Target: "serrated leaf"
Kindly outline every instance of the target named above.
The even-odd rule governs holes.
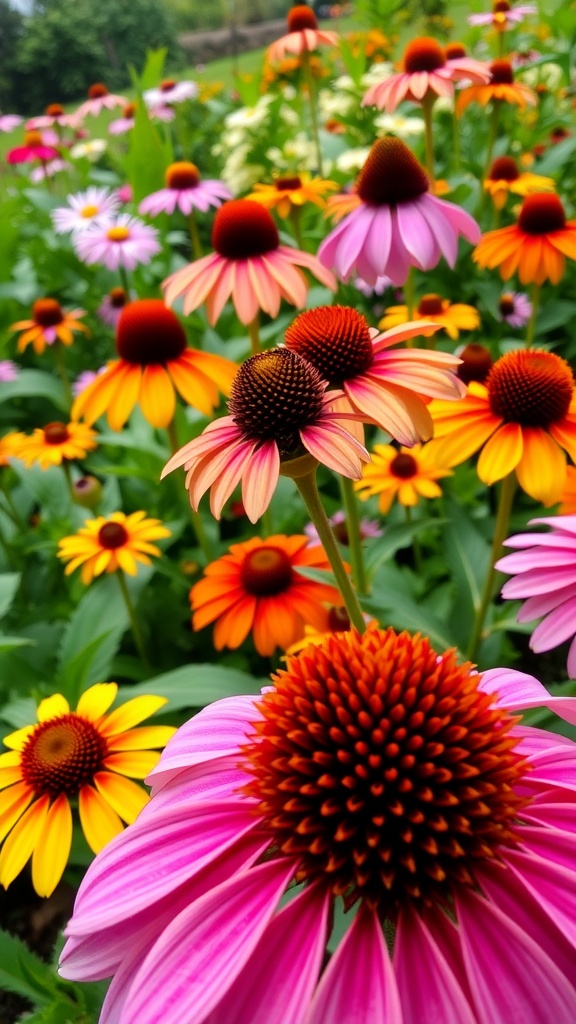
[[[29,999],[37,1006],[48,1005],[53,999],[58,981],[53,969],[33,954],[21,940],[0,929],[0,988],[17,994]]]
[[[186,666],[149,679],[139,684],[121,687],[117,698],[124,700],[141,695],[153,694],[166,697],[169,701],[166,710],[171,712],[185,708],[200,708],[221,698],[244,694],[257,694],[269,680],[255,678],[239,670],[223,666],[199,663]]]

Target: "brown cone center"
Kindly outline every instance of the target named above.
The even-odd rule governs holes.
[[[179,358],[187,347],[186,333],[175,313],[165,305],[161,299],[144,299],[125,304],[120,314],[116,330],[116,347],[120,357],[131,363],[143,366],[154,364],[162,364]]]
[[[507,156],[502,156],[494,160],[491,166],[488,174],[488,178],[494,181],[503,180],[511,182],[517,180],[520,174],[517,164],[514,158]]]
[[[45,327],[55,326],[61,323],[64,318],[63,312],[58,302],[49,298],[37,300],[33,306],[33,319],[39,325]]]
[[[490,84],[513,84],[514,80],[514,77],[512,65],[507,60],[494,60],[490,66],[491,77]]]
[[[95,774],[102,768],[107,749],[106,742],[91,722],[73,713],[68,713],[40,723],[28,737],[21,754],[22,779],[34,790],[35,795],[49,794],[53,799],[62,794],[73,796],[77,794],[81,787],[92,782]]]
[[[445,66],[444,52],[439,42],[431,37],[420,37],[409,42],[405,49],[403,62],[405,72],[410,74],[424,71],[431,72]]]
[[[214,249],[222,256],[229,259],[243,259],[259,256],[276,249],[279,244],[278,231],[270,213],[258,203],[252,200],[240,199],[226,202],[217,210],[213,225],[212,242]]]
[[[102,98],[108,94],[108,90],[106,86],[102,83],[94,83],[89,87],[88,91],[88,95],[90,99]]]
[[[302,186],[302,182],[300,176],[293,176],[291,177],[287,177],[277,178],[275,181],[275,186],[278,191],[290,191],[300,189]]]
[[[368,370],[373,361],[373,348],[368,324],[365,318],[352,307],[338,306],[324,306],[303,312],[289,326],[285,335],[286,346],[309,361],[329,383],[339,384]]]
[[[100,529],[98,533],[98,541],[101,546],[107,550],[115,550],[126,544],[129,538],[127,531],[121,523],[113,522],[106,522]]]
[[[417,310],[420,315],[425,317],[437,315],[441,314],[444,309],[444,301],[438,294],[430,293],[421,298]]]
[[[495,415],[503,417],[506,422],[518,423],[522,426],[546,428],[562,419],[567,414],[574,392],[574,379],[572,371],[567,361],[553,353],[536,350],[518,350],[507,353],[495,362],[486,380],[491,410]]]
[[[308,5],[297,5],[290,9],[287,16],[287,26],[289,32],[294,32],[306,29],[316,30],[318,27],[316,16],[313,10]]]
[[[274,546],[264,546],[247,554],[242,564],[240,574],[242,583],[248,592],[256,596],[271,596],[285,591],[290,585],[292,578],[292,568],[290,560],[283,550]]]
[[[391,205],[416,199],[429,190],[429,179],[423,167],[405,143],[398,138],[387,136],[375,142],[365,163],[360,172],[356,184],[358,194],[362,201],[371,205]]]
[[[44,438],[45,442],[50,445],[59,445],[63,444],[69,440],[70,436],[68,428],[65,423],[57,422],[52,422],[43,427]]]
[[[167,169],[165,176],[166,186],[171,189],[182,190],[196,187],[200,180],[200,175],[197,167],[193,163],[186,161],[182,161],[171,164]]]
[[[561,230],[566,226],[566,217],[562,203],[558,196],[554,194],[537,193],[524,198],[518,222],[519,229],[530,234],[539,235]]]
[[[393,475],[402,479],[409,479],[417,475],[418,469],[418,465],[414,457],[407,453],[398,453],[392,460],[390,466],[390,470]]]
[[[485,382],[492,367],[493,363],[492,357],[488,349],[477,343],[469,343],[460,353],[460,357],[462,362],[457,369],[457,375],[462,382],[467,385],[474,381],[481,383]]]

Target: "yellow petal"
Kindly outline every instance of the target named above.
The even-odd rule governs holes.
[[[0,843],[2,841],[27,808],[31,801],[34,795],[33,791],[29,785],[25,782],[20,782],[15,784],[10,788],[0,793]]]
[[[128,824],[132,824],[149,799],[149,795],[144,788],[129,780],[118,775],[107,772],[98,772],[94,778],[95,785],[100,793],[118,815]]]
[[[477,468],[479,478],[485,483],[490,485],[502,479],[515,469],[521,459],[523,450],[522,429],[518,423],[508,423],[500,427],[487,442],[480,455]]]
[[[93,721],[101,717],[109,708],[112,704],[117,694],[118,688],[117,683],[99,683],[92,686],[81,695],[77,705],[77,713],[90,720]]]
[[[70,713],[70,708],[68,702],[64,696],[60,694],[53,694],[52,696],[41,701],[38,707],[38,721],[42,722]]]
[[[0,770],[9,767],[13,767],[21,763],[21,757],[19,752],[15,750],[9,750],[0,755]]]
[[[30,806],[14,827],[4,843],[0,856],[0,884],[7,888],[20,872],[30,857],[39,840],[45,821],[50,799],[48,795],[44,795]]]
[[[28,725],[4,737],[3,743],[12,750],[21,751],[24,747],[29,736],[34,732],[37,727],[36,725]]]
[[[129,776],[135,778],[145,778],[157,764],[160,757],[160,751],[134,751],[132,752],[125,751],[110,754],[103,762],[105,768],[123,775]]]
[[[123,830],[123,825],[118,815],[101,795],[90,786],[86,785],[79,792],[79,812],[82,829],[88,844],[94,853],[98,853],[112,838]]]
[[[153,695],[144,695],[132,699],[112,712],[102,724],[100,731],[104,736],[108,737],[130,729],[157,711],[167,703],[167,698]]]
[[[177,731],[175,727],[167,726],[149,726],[126,731],[108,741],[108,751],[147,750],[158,748],[163,748]]]
[[[566,477],[566,460],[564,454],[553,439],[541,428],[523,428],[524,452],[516,470],[517,477],[521,487],[535,500],[547,506],[554,504],[560,500],[564,489]]]
[[[34,849],[32,859],[32,880],[35,891],[42,897],[50,896],[61,878],[69,857],[72,839],[72,813],[67,797],[62,793],[49,809],[44,822],[42,832]]]
[[[11,767],[0,768],[0,790],[4,789],[18,782],[21,782],[23,778],[21,766],[19,764]]]

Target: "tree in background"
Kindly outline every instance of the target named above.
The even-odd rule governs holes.
[[[12,112],[16,109],[17,91],[15,87],[14,76],[15,59],[20,47],[24,29],[24,17],[19,11],[13,8],[7,0],[0,0],[0,112]]]

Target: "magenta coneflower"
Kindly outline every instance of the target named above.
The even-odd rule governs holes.
[[[118,95],[111,94],[103,83],[93,83],[88,90],[88,100],[83,103],[77,110],[75,115],[77,119],[81,120],[87,116],[98,116],[105,109],[110,110],[117,106],[124,107],[128,102],[126,98]]]
[[[321,244],[317,255],[324,266],[333,268],[340,279],[345,282],[355,273],[372,285],[381,275],[387,275],[395,285],[404,285],[412,265],[423,271],[435,267],[443,255],[452,268],[456,262],[459,234],[476,245],[482,233],[475,220],[464,210],[431,194],[429,179],[424,169],[405,143],[389,135],[375,142],[357,180],[357,206],[336,227]]]
[[[13,165],[38,160],[44,163],[59,156],[58,152],[53,145],[48,145],[39,130],[26,131],[24,135],[24,144],[8,151],[6,158],[8,163]]]
[[[343,396],[341,391],[326,392],[327,385],[316,369],[298,355],[285,348],[278,348],[250,357],[240,368],[234,380],[228,405],[230,414],[209,424],[201,435],[180,449],[165,466],[162,476],[184,465],[191,506],[196,510],[203,494],[211,487],[210,507],[215,518],[220,518],[223,506],[242,479],[242,500],[249,519],[255,523],[268,507],[277,484],[282,462],[294,460],[307,453],[336,472],[354,479],[361,478],[361,463],[369,458],[365,448],[343,425],[342,411],[333,409],[335,401]]]
[[[190,80],[177,81],[173,79],[166,79],[160,83],[159,87],[150,89],[144,92],[144,101],[149,108],[153,108],[156,112],[158,108],[165,108],[170,104],[177,104],[196,98],[198,94],[198,85],[194,82]]]
[[[384,80],[371,86],[366,93],[362,101],[363,106],[375,105],[379,109],[383,109],[392,114],[403,100],[421,103],[426,96],[435,99],[440,96],[451,98],[454,93],[454,82],[465,80],[478,84],[490,81],[490,72],[486,64],[465,55],[448,57],[438,41],[430,37],[419,37],[408,43],[404,52],[402,73],[392,75]]]
[[[456,356],[442,352],[412,348],[390,348],[398,343],[419,335],[430,336],[440,326],[424,320],[403,324],[382,334],[369,326],[365,318],[353,308],[335,305],[315,308],[301,313],[288,328],[285,335],[286,346],[308,361],[330,385],[343,389],[352,410],[362,420],[374,423],[406,446],[433,437],[433,421],[421,396],[456,400],[466,395],[466,389],[456,374],[460,360]]]
[[[549,533],[525,533],[512,536],[504,542],[506,547],[519,548],[518,552],[504,556],[496,565],[500,571],[515,576],[502,587],[502,596],[507,599],[524,599],[517,617],[519,622],[524,623],[542,617],[540,624],[534,629],[529,646],[537,653],[548,651],[572,638],[567,665],[568,674],[571,679],[576,679],[576,515],[559,515],[531,520],[530,525],[543,524],[553,528]]]
[[[287,17],[288,33],[277,40],[268,48],[266,56],[268,61],[282,61],[289,53],[300,57],[301,53],[315,51],[319,45],[336,46],[338,42],[338,36],[335,32],[319,30],[315,13],[309,5],[303,4],[292,7],[288,12]]]
[[[500,318],[514,328],[523,328],[528,322],[532,314],[532,304],[526,293],[504,292],[501,296],[499,302],[499,310]]]
[[[97,311],[98,316],[106,325],[115,329],[122,311],[125,305],[132,300],[123,287],[115,287],[105,296]]]
[[[180,296],[184,297],[183,308],[186,315],[205,302],[210,325],[215,324],[228,298],[232,298],[238,318],[244,325],[252,323],[260,308],[274,318],[278,314],[282,297],[298,308],[305,305],[308,286],[304,276],[298,267],[306,267],[327,287],[336,290],[335,276],[323,267],[317,258],[303,251],[280,244],[278,230],[270,213],[260,204],[250,200],[239,199],[226,202],[218,209],[214,220],[212,242],[215,252],[192,263],[168,277],[162,284],[168,306]]]
[[[286,1024],[505,1024],[568,1024],[576,1018],[573,893],[576,881],[575,822],[576,744],[562,736],[519,724],[518,710],[543,704],[570,722],[576,722],[575,698],[552,698],[534,677],[502,668],[476,674],[451,651],[438,655],[425,637],[371,627],[362,635],[342,631],[290,658],[260,695],[235,696],[206,707],[176,733],[150,775],[153,797],[134,823],[99,854],[81,883],[60,970],[67,979],[89,981],[113,976],[101,1019],[121,1024],[271,1022]],[[335,914],[344,906],[343,935],[327,950]]]
[[[128,270],[132,270],[139,264],[146,264],[161,249],[156,229],[143,223],[141,220],[126,213],[120,213],[114,220],[98,219],[85,231],[73,238],[74,247],[79,258],[88,264],[100,263],[112,271],[121,266]]]
[[[101,224],[105,219],[110,220],[117,211],[120,205],[120,199],[106,188],[91,186],[86,191],[66,196],[68,206],[64,207],[59,207],[52,211],[51,215],[56,233],[68,233],[79,234],[91,227],[97,218]]]
[[[176,208],[188,217],[195,209],[206,213],[210,207],[219,207],[222,201],[233,198],[229,188],[221,181],[212,179],[202,180],[198,168],[192,163],[185,160],[171,164],[167,169],[165,175],[166,187],[149,195],[140,203],[139,214],[156,216],[163,212],[173,214]]]

